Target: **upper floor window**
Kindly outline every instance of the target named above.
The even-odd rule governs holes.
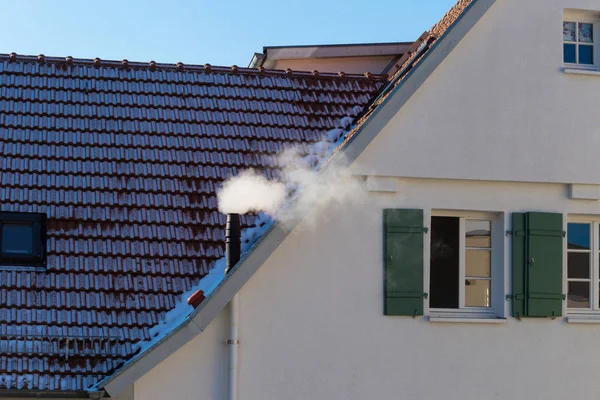
[[[45,214],[23,213],[0,212],[0,265],[17,266],[43,266],[45,262],[46,245],[45,234]]]
[[[493,270],[493,236],[494,216],[490,214],[473,216],[459,214],[455,216],[449,215],[434,215],[431,219],[430,282],[430,309],[452,309],[468,311],[492,312]]]
[[[591,22],[573,21],[563,21],[563,37],[564,59],[565,64],[572,64],[582,66],[594,66],[596,55],[595,52],[595,24]]]
[[[563,57],[564,65],[566,70],[588,70],[597,71],[600,67],[600,12],[598,11],[575,9],[565,9],[563,15]]]

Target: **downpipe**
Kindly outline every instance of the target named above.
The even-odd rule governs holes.
[[[238,379],[238,361],[239,339],[239,296],[237,293],[230,302],[230,338],[227,342],[228,346],[228,364],[227,387],[227,400],[237,400],[238,396],[238,387],[237,383]]]

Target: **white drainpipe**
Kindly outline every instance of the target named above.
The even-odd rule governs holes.
[[[238,379],[238,359],[239,337],[239,295],[235,294],[229,305],[230,305],[230,337],[227,343],[229,348],[228,359],[227,391],[227,400],[237,400],[238,396],[238,388],[237,383]]]

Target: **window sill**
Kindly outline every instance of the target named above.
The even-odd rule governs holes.
[[[564,69],[564,73],[569,74],[590,75],[596,75],[600,76],[600,70],[596,69],[589,69],[577,68],[565,67]]]
[[[433,323],[465,323],[488,324],[504,324],[508,321],[506,318],[502,318],[491,316],[455,316],[433,315],[429,315],[429,321]]]
[[[600,315],[569,315],[566,319],[567,323],[580,324],[600,324]]]

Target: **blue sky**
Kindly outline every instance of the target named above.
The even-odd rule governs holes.
[[[192,64],[232,65],[247,66],[252,54],[269,45],[286,45],[412,41],[443,16],[457,0],[291,0],[98,0],[0,0],[2,19],[0,26],[0,53],[37,54],[43,53],[48,56],[72,56],[77,58],[128,59],[132,61],[182,62]]]

